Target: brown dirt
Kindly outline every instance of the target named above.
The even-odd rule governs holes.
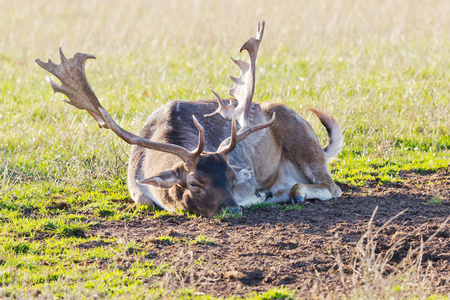
[[[433,174],[421,175],[410,173],[402,174],[403,183],[382,185],[372,182],[360,188],[341,186],[344,192],[342,198],[327,202],[309,202],[306,209],[289,211],[284,207],[268,207],[258,210],[244,209],[243,219],[216,220],[202,217],[190,218],[182,215],[163,218],[152,218],[153,213],[134,221],[115,221],[101,222],[90,234],[107,237],[116,236],[122,241],[138,241],[146,245],[148,253],[146,260],[152,261],[157,265],[170,264],[175,272],[165,274],[164,287],[169,289],[192,288],[199,292],[218,296],[245,296],[253,291],[262,292],[274,287],[284,287],[295,290],[302,297],[313,297],[315,292],[326,296],[337,297],[348,292],[342,283],[341,276],[349,285],[352,272],[351,268],[356,243],[367,230],[369,221],[376,207],[378,207],[371,229],[378,229],[399,212],[407,210],[383,228],[375,238],[375,254],[382,255],[399,239],[404,238],[404,242],[394,251],[390,264],[391,268],[386,268],[386,275],[406,257],[409,249],[419,248],[421,237],[425,240],[434,233],[450,214],[450,170],[446,169]],[[450,225],[446,224],[432,240],[423,247],[422,265],[426,266],[430,261],[437,275],[433,283],[432,292],[450,294]],[[138,258],[130,248],[126,256],[118,262],[124,268]],[[215,242],[210,244],[198,244],[190,242],[201,234]],[[154,239],[161,236],[172,236],[180,241],[172,244]],[[444,201],[440,204],[433,205],[426,202],[436,197]],[[149,283],[161,281],[161,277],[149,278]],[[337,254],[344,265],[340,273]]]

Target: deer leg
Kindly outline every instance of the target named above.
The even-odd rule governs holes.
[[[291,187],[289,194],[289,198],[292,203],[297,203],[302,202],[306,199],[316,199],[324,201],[339,197],[342,195],[340,188],[333,183],[333,185],[321,184],[315,184],[317,185],[310,184],[306,184],[298,183]]]
[[[278,188],[276,190],[276,194],[269,198],[267,198],[266,202],[273,203],[281,203],[290,202],[294,204],[300,203],[305,201],[305,199],[316,199],[324,201],[339,197],[342,195],[340,188],[333,183],[332,185],[326,184],[312,184],[296,183],[290,187]]]
[[[236,185],[234,188],[234,192],[236,199],[237,203],[242,206],[246,206],[259,203],[266,202],[271,195],[268,190],[263,190],[255,191],[255,187],[257,184],[255,180],[253,170],[251,174],[252,175],[249,179]]]
[[[274,196],[271,201],[278,202],[286,201],[290,200],[294,203],[302,202],[306,199],[310,199],[329,200],[333,198],[340,197],[342,193],[340,189],[334,182],[327,168],[325,155],[319,140],[309,123],[302,118],[295,112],[284,105],[274,104],[265,104],[261,107],[270,115],[276,113],[277,119],[272,128],[274,134],[282,146],[283,158],[280,164],[278,179],[271,190]]]
[[[154,198],[151,193],[149,186],[145,185],[138,184],[137,181],[145,178],[145,174],[143,174],[143,161],[145,157],[145,149],[141,147],[132,146],[129,160],[128,169],[128,178],[127,178],[130,197],[132,198],[136,205],[146,205],[151,206],[156,205],[160,207],[162,206],[155,203]]]
[[[131,199],[132,198],[136,205],[145,205],[152,206],[156,204],[153,200],[148,186],[144,185],[141,185],[137,183],[136,178],[129,176],[128,181],[128,187],[130,195]]]

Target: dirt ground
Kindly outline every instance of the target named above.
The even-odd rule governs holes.
[[[406,211],[384,227],[374,238],[375,254],[381,257],[393,249],[385,274],[391,272],[407,256],[408,250],[420,248],[421,236],[425,240],[438,230],[450,213],[450,168],[434,173],[428,174],[402,173],[403,183],[381,185],[371,182],[360,188],[341,186],[344,192],[341,198],[327,202],[306,202],[306,208],[299,210],[288,210],[284,207],[267,207],[257,210],[245,209],[242,219],[217,220],[202,217],[192,218],[183,215],[160,218],[153,218],[154,211],[138,220],[125,222],[113,221],[103,222],[96,226],[91,234],[106,237],[115,236],[124,241],[138,241],[145,244],[149,253],[145,259],[152,261],[157,265],[170,264],[175,272],[165,275],[164,287],[169,289],[192,288],[199,292],[219,296],[246,296],[253,291],[262,292],[274,287],[285,287],[296,291],[297,296],[309,298],[318,294],[335,297],[346,295],[348,287],[343,282],[350,284],[356,244],[368,229],[368,224],[374,210],[378,207],[371,229],[376,230],[401,211]],[[446,223],[431,241],[423,247],[422,264],[425,268],[431,262],[437,276],[432,280],[434,293],[450,294],[450,225]],[[118,259],[117,264],[125,269],[137,259],[132,248],[124,258]],[[212,242],[203,244],[188,242],[201,234]],[[172,242],[157,240],[161,236],[172,236],[180,242]],[[161,281],[161,277],[147,279],[149,283]],[[401,244],[393,247],[394,242],[403,240]],[[432,199],[444,200],[436,203]]]

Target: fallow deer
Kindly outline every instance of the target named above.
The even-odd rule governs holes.
[[[126,142],[132,145],[128,168],[128,185],[131,198],[138,204],[156,205],[169,211],[184,210],[196,212],[211,217],[225,208],[240,212],[240,206],[263,202],[289,202],[296,203],[309,199],[327,200],[341,196],[341,189],[333,182],[326,164],[339,154],[343,146],[343,137],[341,129],[335,118],[319,110],[311,109],[325,127],[329,137],[329,143],[324,149],[310,124],[294,111],[283,105],[274,103],[252,103],[255,89],[255,63],[265,24],[258,22],[256,38],[251,38],[240,48],[249,52],[250,62],[232,59],[241,70],[238,78],[230,76],[235,85],[228,92],[234,98],[224,100],[212,90],[218,100],[173,101],[154,111],[137,136],[121,128],[101,105],[88,82],[85,73],[85,63],[87,59],[95,59],[93,55],[78,53],[68,60],[60,49],[61,64],[57,65],[50,60],[46,63],[36,58],[37,64],[60,79],[60,85],[47,78],[54,91],[65,94],[69,100],[63,100],[79,109],[85,109],[97,122],[100,128],[108,128]]]

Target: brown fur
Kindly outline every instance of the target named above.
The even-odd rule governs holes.
[[[269,103],[257,104],[252,102],[255,86],[255,62],[265,25],[264,21],[258,24],[256,38],[250,38],[241,49],[249,52],[250,62],[233,60],[240,69],[239,78],[230,77],[235,84],[229,94],[237,99],[223,100],[214,92],[219,101],[173,101],[155,111],[137,135],[127,131],[119,126],[103,108],[86,79],[84,67],[87,59],[96,58],[92,55],[77,53],[73,58],[67,59],[60,48],[61,64],[36,60],[40,66],[60,79],[61,85],[49,81],[55,92],[63,93],[69,98],[66,102],[80,109],[86,109],[102,128],[108,128],[132,146],[128,169],[128,184],[131,197],[137,203],[153,205],[172,211],[183,209],[211,216],[226,208],[236,211],[240,211],[240,206],[266,201],[276,202],[297,201],[315,198],[323,200],[341,196],[341,191],[334,183],[327,169],[327,161],[341,152],[343,137],[339,125],[333,117],[319,110],[311,109],[317,115],[329,134],[330,144],[323,150],[318,138],[310,125],[295,112],[284,105]],[[236,121],[241,127],[237,132]]]
[[[271,127],[252,134],[238,144],[233,152],[228,155],[229,164],[253,170],[253,177],[238,186],[234,187],[237,203],[246,204],[256,203],[264,201],[283,202],[294,199],[299,196],[306,199],[317,197],[323,200],[341,196],[341,192],[332,179],[327,169],[325,153],[321,146],[318,138],[311,126],[294,111],[283,105],[271,103],[252,104],[251,111],[251,124],[266,122],[275,111],[277,117],[275,123]],[[174,128],[168,124],[175,124],[173,118],[181,122],[183,116],[194,114],[205,127],[206,147],[210,152],[215,151],[221,141],[229,136],[230,123],[219,116],[209,119],[203,117],[204,114],[215,110],[216,104],[211,101],[193,101],[189,102],[175,101],[153,113],[140,133],[143,137],[156,141],[169,141],[168,136],[173,136],[171,142],[178,141],[179,145],[189,149],[195,147],[196,141],[196,133],[193,127]],[[137,202],[144,198],[148,204],[148,199],[156,199],[155,203],[168,210],[184,209],[189,210],[194,206],[181,198],[180,186],[175,186],[168,190],[156,187],[138,185],[135,180],[152,176],[161,170],[169,170],[182,163],[180,159],[171,154],[145,149],[139,146],[133,146],[129,164],[129,185],[132,198]],[[284,165],[290,165],[294,174],[289,174],[279,169]],[[268,191],[267,195],[258,197],[261,191]],[[276,184],[283,181],[287,182],[285,186]],[[322,112],[316,111],[320,116],[326,116]],[[297,177],[302,178],[301,182],[295,181]],[[147,197],[140,197],[143,192]],[[287,175],[294,178],[285,178]],[[192,210],[199,211],[198,207]],[[294,181],[292,185],[287,184]],[[330,122],[331,118],[325,121]]]

